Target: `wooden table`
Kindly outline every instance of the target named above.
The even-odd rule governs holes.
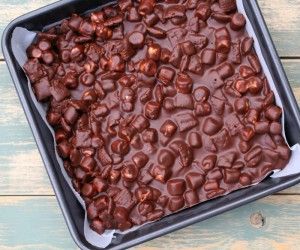
[[[76,249],[76,246],[71,238],[54,195],[35,143],[5,64],[2,54],[0,54],[0,197],[0,249]],[[282,192],[257,201],[203,222],[194,225],[136,247],[136,249],[253,249],[300,249],[300,184]],[[294,92],[298,101],[300,101],[300,0],[259,0],[260,5]],[[54,1],[55,0],[0,0],[0,35],[9,21],[18,16]]]

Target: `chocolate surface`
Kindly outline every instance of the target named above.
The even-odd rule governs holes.
[[[245,30],[246,18],[236,11],[235,0],[203,1],[168,0],[164,1],[144,0],[138,1],[120,0],[117,5],[109,6],[84,17],[74,15],[57,26],[45,32],[40,32],[34,44],[29,47],[27,52],[29,59],[24,67],[38,101],[48,103],[47,120],[54,129],[58,152],[76,190],[84,199],[91,228],[101,234],[106,229],[126,229],[152,221],[179,210],[261,181],[272,170],[281,169],[288,163],[290,151],[282,136],[281,108],[276,106],[274,95],[269,86],[253,47],[253,41]]]

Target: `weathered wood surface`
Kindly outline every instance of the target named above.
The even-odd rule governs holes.
[[[271,196],[202,222],[148,242],[134,248],[144,250],[172,249],[176,250],[185,249],[203,249],[208,250],[217,249],[228,250],[234,249],[238,250],[247,249],[263,250],[280,249],[295,250],[299,249],[300,241],[300,215],[299,211],[300,203],[300,196],[285,195],[283,196]],[[39,249],[43,250],[64,249],[77,249],[71,238],[62,217],[56,201],[54,197],[0,197],[0,249]],[[260,221],[256,224],[250,223],[250,216],[256,213],[261,213],[265,220],[264,224]]]
[[[0,169],[1,173],[0,180],[0,249],[77,249],[70,236],[56,201],[33,138],[4,62],[0,62]],[[300,243],[300,215],[299,211],[300,199],[300,184],[276,195],[271,196],[203,222],[146,243],[134,249],[224,249],[261,249],[265,250],[274,249],[299,249]],[[300,105],[300,0],[258,0],[280,56],[283,58],[283,64],[298,102]],[[0,35],[9,21],[20,15],[55,1],[53,0],[0,0]],[[260,211],[266,220],[264,227],[256,228],[250,222],[250,216]],[[0,59],[4,58],[0,51]]]
[[[289,56],[295,57],[296,56],[300,56],[300,42],[296,42],[300,40],[300,0],[257,0],[262,10],[263,14],[271,33],[280,56],[286,57]],[[55,0],[1,0],[0,3],[1,14],[0,19],[0,36],[3,30],[8,23],[15,18],[25,13],[54,2]],[[0,57],[2,57],[2,53],[0,52]]]

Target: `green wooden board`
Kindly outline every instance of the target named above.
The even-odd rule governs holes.
[[[300,215],[299,211],[300,203],[300,196],[287,195],[283,196],[271,196],[236,209],[213,218],[196,224],[167,235],[145,243],[133,249],[171,249],[175,250],[184,249],[206,249],[204,250],[217,249],[227,250],[235,249],[239,250],[244,249],[266,250],[277,249],[299,249],[300,241]],[[77,249],[70,236],[56,201],[54,197],[0,197],[0,249],[39,249],[43,250],[64,249]],[[256,228],[262,223],[251,223],[250,219],[251,215],[261,213],[265,220],[264,225],[260,228]]]
[[[0,186],[0,249],[9,250],[14,249],[42,249],[77,249],[68,231],[56,201],[45,170],[10,77],[4,62],[0,62]],[[231,249],[235,250],[245,249],[266,250],[273,249],[300,250],[300,215],[299,211],[300,199],[300,184],[278,194],[263,199],[208,220],[148,242],[134,249],[152,249]],[[295,95],[300,105],[300,0],[258,0],[279,54],[284,59],[282,61]],[[0,36],[7,24],[13,19],[27,12],[54,2],[54,0],[0,0],[1,13],[0,18]],[[265,219],[264,227],[258,228],[250,222],[250,216],[260,212]],[[0,51],[0,60],[4,59]],[[262,220],[257,220],[258,226]]]

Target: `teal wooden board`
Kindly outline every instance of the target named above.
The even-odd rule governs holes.
[[[300,215],[299,211],[300,203],[300,196],[287,195],[283,196],[271,196],[194,225],[145,243],[133,249],[171,249],[175,250],[184,249],[203,249],[207,250],[218,249],[253,249],[257,250],[286,249],[299,249],[300,241]],[[0,197],[0,249],[39,249],[43,250],[54,249],[77,249],[70,236],[58,206],[54,197]],[[264,216],[265,224],[260,228],[256,228],[250,221],[250,216],[259,212]]]
[[[29,126],[18,98],[16,92],[5,63],[1,62],[0,65],[0,121],[0,170],[2,173],[0,179],[0,195],[24,195],[29,194],[38,195],[53,194],[49,181],[38,151]]]
[[[29,250],[78,249],[70,236],[53,192],[30,130],[4,62],[0,62],[0,186],[0,250]],[[264,250],[275,249],[298,250],[300,245],[300,215],[299,211],[300,199],[300,184],[276,195],[271,196],[208,220],[156,239],[134,248],[146,250],[163,249],[201,249],[210,250],[215,249],[236,250],[245,249]],[[280,56],[288,59],[282,60],[285,69],[298,102],[300,105],[300,14],[300,0],[258,0],[275,44]],[[13,19],[27,12],[54,2],[54,0],[0,0],[0,36],[5,26]],[[259,212],[265,217],[265,226],[256,229],[250,222],[250,216]],[[0,51],[0,61],[3,57]]]

